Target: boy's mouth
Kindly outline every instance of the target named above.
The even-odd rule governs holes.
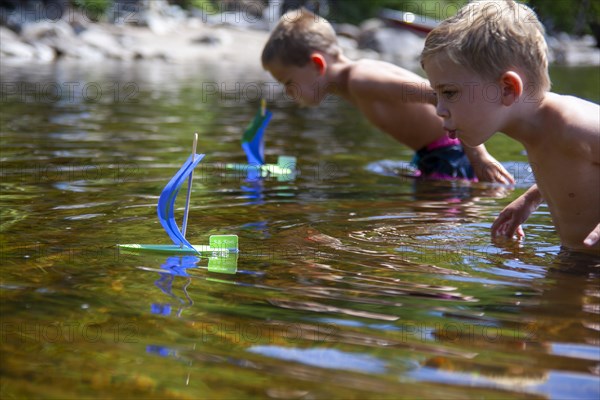
[[[446,133],[448,137],[452,139],[456,139],[457,137],[457,130],[454,130],[446,129]]]

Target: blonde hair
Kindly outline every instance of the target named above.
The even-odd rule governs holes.
[[[264,67],[274,61],[278,61],[285,65],[289,65],[301,67],[309,63],[311,52],[318,51],[337,58],[341,53],[334,29],[328,21],[304,8],[300,8],[286,13],[282,16],[270,36],[262,52],[261,60]]]
[[[515,68],[525,75],[525,85],[533,89],[538,94],[548,91],[551,85],[548,73],[548,50],[544,35],[544,29],[533,10],[523,4],[508,0],[487,0],[472,2],[461,8],[456,15],[445,20],[428,34],[421,56],[422,65],[430,58],[439,54],[446,54],[453,62],[464,66],[483,77],[492,80],[498,79],[505,71]]]

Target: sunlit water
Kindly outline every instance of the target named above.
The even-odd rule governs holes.
[[[2,220],[0,397],[95,398],[321,398],[596,398],[600,395],[599,302],[598,260],[562,253],[547,208],[543,205],[525,225],[527,237],[521,244],[491,242],[488,231],[495,215],[533,181],[521,146],[500,135],[487,146],[518,177],[516,189],[480,184],[420,182],[397,175],[411,158],[410,151],[369,126],[359,114],[344,103],[330,98],[321,109],[297,109],[262,73],[203,65],[125,64],[102,65],[2,66],[1,134]],[[159,192],[190,153],[193,132],[199,132],[198,151],[207,154],[195,173],[187,237],[195,244],[207,244],[210,234],[239,234],[241,253],[227,271],[216,272],[207,259],[118,252],[116,243],[169,243],[155,215]],[[246,161],[240,146],[241,133],[258,108],[260,94],[268,98],[274,117],[267,132],[266,161],[274,162],[279,154],[298,157],[298,176],[292,179],[248,180],[223,168],[224,163]],[[598,102],[598,70],[554,71],[555,90],[571,90]],[[184,196],[179,196],[178,213],[183,215]]]

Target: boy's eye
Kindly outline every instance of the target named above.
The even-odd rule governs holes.
[[[459,91],[453,90],[444,90],[443,92],[442,90],[442,94],[447,100],[451,100],[455,99],[458,92]]]

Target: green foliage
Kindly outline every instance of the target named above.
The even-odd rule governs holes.
[[[84,12],[87,17],[97,21],[103,16],[104,16],[109,8],[112,4],[114,0],[72,0],[73,4]]]
[[[213,13],[217,10],[217,6],[214,0],[170,0],[169,2],[173,4],[177,4],[184,9],[188,9],[195,8],[208,13]]]
[[[331,10],[327,18],[335,22],[359,23],[369,18],[376,17],[380,9],[385,8],[411,12],[440,20],[447,18],[455,14],[459,8],[468,2],[467,0],[357,0],[353,1],[344,1],[330,2]],[[562,31],[576,34],[589,33],[589,24],[600,23],[600,1],[596,0],[523,0],[535,10],[546,27],[550,31]]]
[[[379,11],[383,8],[412,12],[416,14],[422,15],[441,20],[454,15],[461,6],[467,3],[467,0],[360,0],[356,1],[339,1],[332,4],[332,9],[328,18],[336,22],[343,22],[358,23],[369,18],[376,17]]]
[[[217,8],[217,7],[214,2],[215,1],[201,0],[187,0],[190,2],[191,6],[206,12],[210,13],[214,13]]]
[[[600,23],[600,3],[596,0],[528,0],[528,5],[534,9],[545,26],[550,32],[559,31],[577,34],[589,33],[589,23]]]

